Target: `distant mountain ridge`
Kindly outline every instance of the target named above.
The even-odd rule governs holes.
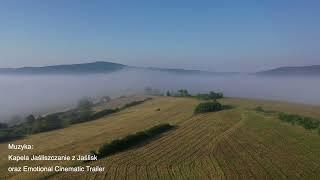
[[[108,73],[117,71],[122,69],[126,67],[126,66],[121,64],[109,62],[97,61],[98,62],[88,63],[78,64],[60,65],[56,65],[40,67],[33,67],[11,68],[0,68],[0,73],[3,74],[80,74],[101,73]]]
[[[57,65],[38,67],[33,67],[11,68],[0,68],[0,74],[88,74],[109,73],[116,72],[125,69],[131,69],[152,71],[156,71],[176,74],[191,75],[230,75],[241,74],[236,72],[214,72],[198,70],[194,70],[171,68],[167,68],[145,67],[139,67],[129,66],[117,63],[100,61],[89,63],[75,64]],[[312,66],[290,67],[282,67],[274,69],[263,71],[257,72],[250,75],[276,76],[320,76],[320,65],[314,65]]]
[[[106,73],[110,73],[125,69],[133,69],[140,70],[157,71],[177,74],[191,74],[214,75],[231,75],[236,73],[211,72],[207,71],[195,70],[177,69],[169,68],[165,68],[143,67],[139,67],[129,66],[121,64],[101,61],[97,61],[97,62],[78,64],[61,65],[57,65],[38,67],[33,67],[11,68],[0,68],[0,74],[89,74]]]
[[[257,72],[256,75],[275,76],[320,76],[320,65],[310,65],[312,66],[307,66],[289,67],[281,67],[269,70]]]

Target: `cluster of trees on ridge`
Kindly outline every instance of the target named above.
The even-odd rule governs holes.
[[[319,136],[320,134],[320,120],[314,118],[302,116],[297,114],[292,114],[281,112],[274,111],[270,110],[266,110],[259,106],[254,109],[258,112],[260,112],[270,114],[277,114],[279,119],[280,120],[284,122],[289,123],[293,125],[298,125],[303,127],[306,129],[310,130],[314,129],[318,129]]]
[[[225,105],[221,105],[217,100],[222,98],[224,97],[223,93],[219,92],[210,91],[209,93],[199,93],[195,95],[191,95],[188,91],[187,89],[181,89],[176,92],[173,92],[167,91],[166,96],[183,97],[191,97],[196,98],[200,100],[204,100],[209,102],[204,102],[197,105],[194,111],[194,114],[209,112],[213,112],[220,111],[220,110],[234,108],[231,106]]]
[[[168,91],[166,92],[166,96],[183,97],[194,97],[201,100],[215,100],[220,99],[224,97],[223,93],[219,92],[210,91],[209,93],[200,93],[195,95],[191,95],[188,91],[187,89],[181,89],[176,92],[172,92]]]
[[[96,112],[92,111],[94,104],[89,100],[85,98],[79,101],[77,108],[69,111],[55,113],[44,116],[35,117],[32,115],[27,116],[24,122],[18,124],[11,127],[4,123],[0,123],[0,142],[8,141],[21,138],[31,134],[39,133],[53,130],[58,129],[64,128],[72,124],[80,123],[95,120],[105,116],[111,114],[118,112],[126,108],[140,104],[146,101],[152,99],[150,98],[140,101],[135,101],[127,104],[120,108],[111,109],[107,109],[100,111]]]
[[[102,158],[122,151],[127,150],[127,149],[140,144],[146,141],[159,135],[160,134],[170,130],[174,128],[175,126],[165,123],[167,124],[160,124],[150,128],[143,131],[140,131],[120,139],[116,139],[108,143],[102,145],[98,150],[99,151],[91,151],[91,153],[97,155],[98,158]]]

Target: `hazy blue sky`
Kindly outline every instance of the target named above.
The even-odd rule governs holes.
[[[247,1],[233,0],[206,1],[140,0],[117,1],[69,0],[18,0],[1,0],[0,5],[0,67],[36,66],[71,63],[79,63],[100,60],[111,61],[130,65],[141,66],[173,67],[191,69],[199,69],[215,71],[255,71],[279,66],[320,64],[320,1],[314,0],[258,0]]]

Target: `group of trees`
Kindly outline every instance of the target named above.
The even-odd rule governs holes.
[[[189,93],[187,89],[181,89],[176,92],[172,92],[168,91],[166,92],[166,96],[183,97],[193,97],[197,98],[201,100],[215,100],[220,99],[224,97],[223,93],[219,92],[210,91],[209,93],[201,93],[194,95],[194,96]]]
[[[224,97],[223,94],[224,93],[219,92],[217,93],[213,91],[211,91],[207,94],[197,94],[195,97],[202,100],[215,100],[220,99]]]
[[[42,117],[40,116],[36,118],[32,115],[30,115],[26,117],[24,122],[10,127],[6,126],[5,128],[0,129],[0,142],[3,141],[7,141],[20,138],[25,136],[28,135],[43,132],[62,128],[67,126],[67,122],[59,117],[58,113],[54,113],[56,114],[52,114]]]
[[[211,102],[207,102],[201,103],[197,105],[194,111],[195,114],[210,112],[214,112],[219,111],[223,109],[223,107],[219,102],[215,101]]]
[[[167,96],[182,97],[191,97],[191,95],[188,91],[187,89],[181,89],[176,92],[173,92],[167,91],[165,95]]]
[[[133,146],[135,146],[147,140],[156,136],[173,128],[175,127],[169,124],[161,124],[148,129],[143,131],[137,132],[134,134],[129,135],[121,139],[117,139],[110,142],[102,145],[98,150],[96,153],[96,151],[92,151],[92,153],[96,155],[100,158],[108,156],[125,150]]]

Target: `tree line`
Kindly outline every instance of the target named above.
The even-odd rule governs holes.
[[[146,101],[152,99],[150,98],[140,101],[135,101],[127,104],[120,108],[110,109],[105,109],[101,111],[95,112],[91,109],[95,106],[91,101],[85,98],[79,101],[77,108],[63,112],[54,113],[44,116],[40,116],[36,117],[32,115],[27,116],[23,122],[19,124],[10,127],[4,123],[0,123],[0,142],[8,141],[16,139],[22,138],[28,135],[33,134],[64,128],[70,125],[85,122],[92,121],[111,114],[118,112],[122,110],[133,106],[138,105]]]
[[[166,96],[181,97],[193,97],[202,100],[215,100],[223,98],[224,96],[222,92],[217,92],[211,91],[208,93],[199,93],[194,95],[190,94],[188,90],[186,89],[179,89],[181,90],[171,92],[169,91],[166,92]]]
[[[298,125],[303,127],[308,130],[311,130],[318,129],[318,133],[320,136],[320,120],[315,118],[303,116],[296,114],[292,114],[281,112],[270,110],[266,110],[264,109],[260,106],[259,106],[254,109],[254,110],[261,113],[270,114],[275,114],[279,117],[277,118],[283,122],[289,123],[293,125]]]

